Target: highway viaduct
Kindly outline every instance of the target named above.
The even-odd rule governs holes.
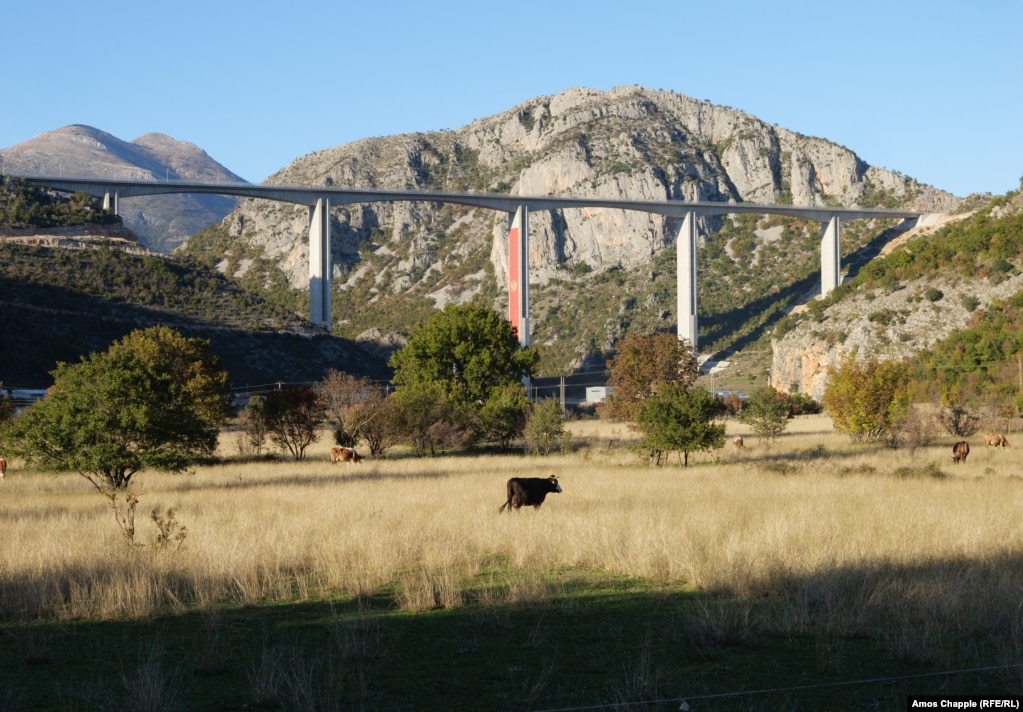
[[[331,289],[330,208],[335,205],[398,201],[447,203],[504,212],[509,215],[508,244],[509,255],[508,294],[508,318],[516,329],[522,347],[530,344],[528,274],[528,216],[530,212],[592,207],[646,212],[683,220],[677,240],[677,337],[686,339],[697,349],[697,305],[696,220],[700,217],[747,213],[783,215],[821,222],[821,297],[827,294],[841,283],[840,222],[858,219],[890,219],[915,220],[923,214],[917,211],[832,207],[805,207],[744,203],[666,201],[642,201],[581,197],[533,196],[489,193],[370,189],[238,183],[164,182],[77,177],[21,176],[27,183],[64,192],[84,192],[103,199],[104,208],[118,213],[118,199],[150,195],[188,193],[226,195],[280,201],[309,207],[309,280],[310,322],[330,328]]]

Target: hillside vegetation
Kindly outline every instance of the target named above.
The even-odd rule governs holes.
[[[517,195],[596,196],[613,199],[737,202],[821,206],[905,207],[933,213],[954,209],[960,199],[896,173],[867,165],[851,151],[824,139],[802,136],[739,111],[675,94],[632,86],[604,92],[580,88],[534,99],[453,130],[412,133],[366,139],[301,156],[267,180],[292,185],[490,192]],[[638,211],[602,209],[563,209],[530,212],[531,340],[543,353],[542,375],[555,375],[602,366],[626,331],[676,329],[675,248],[680,221]],[[504,311],[507,286],[507,215],[486,210],[420,201],[331,206],[334,276],[333,333],[350,338],[368,338],[368,332],[406,335],[426,314],[449,303],[475,302]],[[764,352],[772,323],[813,293],[819,271],[821,226],[818,222],[757,216],[699,219],[699,337],[701,352],[733,351],[755,345]],[[301,289],[307,278],[308,215],[306,208],[248,199],[218,225],[190,239],[185,250],[206,264],[228,265],[228,274],[269,281],[283,272],[292,288]],[[877,220],[843,223],[843,252],[878,251],[894,226]]]
[[[792,307],[803,302],[818,286],[820,265],[819,246],[821,227],[817,222],[772,216],[741,215],[719,220],[698,251],[699,350],[706,353],[751,349],[767,354],[772,328]],[[532,342],[541,354],[540,376],[552,376],[603,367],[618,340],[631,329],[645,333],[675,330],[677,297],[676,251],[673,245],[654,253],[645,264],[629,267],[617,265],[597,270],[584,263],[567,266],[546,282],[531,285]],[[373,329],[405,335],[447,299],[491,306],[504,312],[506,296],[490,261],[490,244],[477,244],[457,260],[450,253],[460,244],[458,227],[450,238],[434,230],[441,248],[427,267],[412,270],[402,289],[382,289],[381,284],[395,278],[401,248],[378,250],[370,240],[361,244],[357,265],[344,266],[332,302],[335,334],[352,339]],[[181,252],[211,268],[219,264],[242,285],[298,312],[306,308],[306,292],[288,286],[277,261],[267,256],[263,246],[242,247],[223,223],[195,235]],[[858,221],[843,228],[843,247],[853,260],[862,252],[873,254],[894,235],[890,221]],[[458,213],[452,207],[447,219],[459,225]],[[757,370],[766,376],[767,362],[763,358]]]
[[[1023,389],[1019,376],[1023,347],[1023,289],[1023,196],[1019,190],[988,201],[972,213],[933,232],[901,244],[885,256],[853,268],[851,278],[825,298],[811,301],[804,312],[787,315],[774,329],[776,361],[780,352],[848,353],[855,350],[859,358],[912,359],[921,397],[954,405],[961,402],[986,403],[1001,409],[1020,410],[1011,403]]]
[[[11,180],[0,174],[0,225],[15,228],[35,227],[44,228],[61,226],[84,225],[88,223],[101,224],[117,224],[121,222],[117,216],[98,208],[95,200],[86,193],[77,193],[68,198],[60,198],[57,194],[31,186],[19,181]]]
[[[46,388],[50,382],[49,373],[59,361],[76,363],[82,355],[102,350],[132,330],[163,323],[187,335],[206,338],[222,358],[236,387],[274,382],[319,380],[331,367],[377,378],[387,378],[386,368],[354,344],[314,329],[287,305],[274,302],[264,291],[254,291],[214,270],[183,258],[128,253],[95,238],[79,249],[26,245],[0,236],[0,328],[5,336],[0,344],[0,380],[7,386]],[[119,224],[118,219],[98,209],[89,196],[77,195],[68,200],[55,198],[8,183],[0,195],[0,206],[21,225],[57,227],[81,222]]]

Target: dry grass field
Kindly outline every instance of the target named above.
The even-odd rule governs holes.
[[[840,673],[845,641],[868,640],[884,658],[924,671],[1006,666],[984,684],[1020,693],[1023,632],[1023,484],[1014,450],[985,449],[978,436],[966,465],[952,465],[949,442],[915,450],[856,444],[833,432],[827,417],[799,417],[775,443],[762,442],[733,422],[728,433],[743,433],[748,447],[692,455],[689,467],[652,467],[628,447],[634,438],[626,426],[590,421],[571,422],[573,451],[544,458],[516,455],[415,458],[400,454],[354,465],[330,465],[327,438],[314,445],[305,461],[232,462],[233,435],[224,435],[225,462],[184,475],[140,473],[136,544],[128,548],[107,503],[79,476],[29,471],[14,462],[0,488],[0,620],[10,642],[31,625],[139,621],[256,606],[371,600],[385,593],[392,609],[414,616],[432,611],[473,612],[518,606],[563,606],[578,586],[600,589],[638,580],[650,596],[693,594],[698,602],[674,617],[674,639],[688,650],[805,637],[815,641],[816,674]],[[565,492],[549,495],[543,507],[498,515],[508,477],[557,475]],[[154,508],[170,533],[186,533],[183,541],[158,544]]]

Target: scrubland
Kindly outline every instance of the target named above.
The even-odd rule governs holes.
[[[231,434],[221,444],[226,461],[182,475],[141,473],[135,546],[128,547],[107,502],[79,476],[30,471],[15,465],[0,486],[3,544],[0,548],[0,621],[8,631],[81,622],[142,622],[188,615],[215,617],[250,607],[329,603],[415,616],[441,611],[480,620],[499,610],[561,611],[587,605],[577,592],[629,589],[672,611],[669,647],[706,663],[729,649],[802,639],[813,641],[814,675],[848,674],[863,645],[896,670],[935,671],[995,667],[982,684],[1019,693],[1023,636],[1023,484],[1014,450],[985,449],[979,440],[965,465],[952,465],[949,442],[913,449],[856,444],[833,432],[826,417],[804,417],[791,422],[788,432],[773,443],[759,441],[733,422],[728,430],[745,435],[747,450],[724,449],[691,457],[689,467],[652,467],[629,447],[633,437],[627,427],[590,421],[572,422],[572,451],[543,458],[517,454],[415,458],[399,454],[354,465],[330,465],[325,437],[303,461],[233,462]],[[508,477],[557,475],[565,492],[549,495],[542,508],[499,514]],[[548,681],[517,701],[534,703],[553,693]],[[158,542],[152,510],[178,541]],[[372,708],[374,698],[364,685],[357,707]],[[644,697],[630,686],[611,697]]]

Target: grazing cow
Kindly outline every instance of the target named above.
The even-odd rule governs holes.
[[[737,435],[732,442],[736,450],[744,450],[744,442],[742,437]]]
[[[984,434],[985,443],[987,447],[996,446],[994,447],[1006,448],[1010,447],[1010,445],[1005,437],[1000,434]]]
[[[4,458],[0,458],[0,480],[4,479],[6,475],[7,463]]]
[[[337,462],[360,463],[363,458],[358,454],[354,448],[342,447],[331,447],[331,464],[336,464]]]
[[[955,465],[961,462],[965,463],[965,462],[970,451],[969,444],[965,441],[958,441],[953,447],[953,461]]]
[[[504,511],[508,507],[518,509],[523,506],[532,506],[538,510],[549,493],[561,493],[562,489],[555,475],[552,475],[548,478],[512,478],[507,481],[507,501],[499,508],[499,513]]]

